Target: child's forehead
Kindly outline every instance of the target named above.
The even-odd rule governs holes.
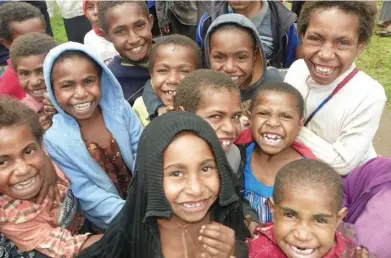
[[[254,106],[263,105],[273,104],[275,103],[287,105],[291,106],[292,109],[296,109],[298,104],[296,98],[291,94],[286,92],[267,90],[263,90],[258,93],[256,99],[256,105]]]

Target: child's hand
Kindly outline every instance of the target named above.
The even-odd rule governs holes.
[[[365,248],[360,247],[356,247],[355,251],[355,255],[354,258],[367,258],[369,257],[369,253],[367,249]]]
[[[200,235],[198,239],[203,247],[204,251],[201,255],[201,257],[227,258],[229,258],[235,255],[235,232],[230,228],[218,223],[212,222],[213,223],[202,226],[200,231]]]
[[[43,180],[42,186],[39,195],[38,194],[37,204],[41,204],[47,196],[49,200],[47,207],[48,210],[51,210],[52,207],[55,202],[59,205],[61,203],[59,190],[57,186],[57,184],[58,178],[51,160],[50,159],[46,154],[45,157],[45,164],[42,172]]]
[[[39,122],[42,127],[45,131],[49,129],[50,128],[52,124],[52,120],[50,116],[45,114],[45,115],[40,116],[39,118]]]
[[[47,92],[44,92],[43,96],[44,96],[43,102],[44,106],[44,110],[45,114],[49,116],[50,118],[54,116],[57,112],[50,100],[49,96]]]

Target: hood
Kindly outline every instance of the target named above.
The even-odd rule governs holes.
[[[63,109],[59,106],[54,94],[52,86],[51,79],[52,68],[55,61],[63,52],[71,50],[75,50],[83,52],[94,60],[98,65],[102,67],[101,84],[101,95],[100,106],[103,112],[106,110],[111,110],[112,112],[121,113],[124,107],[123,102],[118,100],[124,99],[123,92],[121,87],[119,83],[113,74],[109,69],[94,52],[84,45],[79,43],[72,42],[68,42],[60,45],[52,49],[48,54],[45,59],[44,64],[44,76],[45,82],[50,100],[58,113],[56,116],[61,115],[67,120],[74,120],[74,118],[66,113]]]
[[[217,28],[225,24],[235,24],[242,27],[249,29],[253,35],[256,40],[257,46],[261,55],[261,60],[262,60],[264,75],[266,68],[266,60],[261,40],[258,34],[257,29],[251,20],[244,16],[239,14],[229,13],[231,14],[225,14],[221,15],[215,19],[209,27],[205,37],[204,53],[207,66],[210,68],[210,62],[208,52],[209,54],[210,42],[210,36],[215,30]]]

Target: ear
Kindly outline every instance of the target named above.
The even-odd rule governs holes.
[[[348,209],[345,207],[343,208],[342,209],[338,211],[337,216],[337,227],[339,226],[342,221],[348,213]]]
[[[300,131],[304,125],[305,121],[304,116],[299,120],[299,126],[298,124],[299,133]]]
[[[271,198],[273,197],[269,197],[268,200],[268,206],[270,211],[272,215],[272,220],[273,224],[275,222],[275,218],[276,206],[273,199]]]
[[[358,44],[358,50],[357,57],[361,55],[361,54],[364,50],[367,44],[367,42],[365,41]]]
[[[148,20],[150,25],[150,29],[152,30],[154,22],[154,17],[151,13],[148,17]]]

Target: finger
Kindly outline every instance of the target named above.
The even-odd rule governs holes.
[[[205,253],[204,251],[204,253],[209,255],[211,257],[215,258],[220,257],[218,258],[222,257],[221,258],[229,257],[229,252],[223,252],[213,247],[209,246],[204,246]]]
[[[225,253],[229,253],[232,248],[232,243],[223,241],[224,240],[218,240],[203,236],[201,236],[200,235],[199,240],[204,247],[206,247],[208,246]]]
[[[204,225],[202,226],[200,231],[201,235],[203,231],[207,231],[207,232],[212,235],[207,235],[207,236],[218,239],[222,235],[227,235],[231,238],[235,239],[235,232],[230,228],[218,223],[214,222],[211,223],[206,225]],[[213,235],[216,235],[216,237],[213,237]]]

